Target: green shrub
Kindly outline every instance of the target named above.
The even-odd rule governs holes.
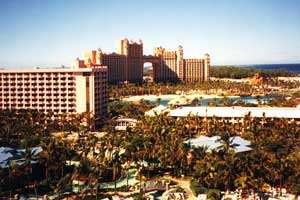
[[[199,195],[197,194],[202,194],[207,192],[207,189],[204,187],[200,186],[198,182],[194,181],[191,181],[190,186],[190,188],[195,196]]]
[[[136,194],[138,195],[134,197],[134,200],[146,200],[146,198],[140,193],[138,194]]]
[[[184,189],[181,187],[177,187],[176,190],[176,192],[180,192],[180,193],[184,192]]]
[[[207,195],[208,199],[213,200],[220,200],[222,195],[221,196],[221,191],[217,189],[209,189],[207,193]]]

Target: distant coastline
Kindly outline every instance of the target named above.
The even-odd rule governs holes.
[[[273,70],[284,69],[291,72],[291,73],[296,74],[300,74],[300,63],[296,63],[292,64],[257,64],[239,65],[226,65],[229,66],[246,67],[252,67],[257,69],[268,70]],[[217,66],[227,66],[225,65],[215,65],[212,67]]]

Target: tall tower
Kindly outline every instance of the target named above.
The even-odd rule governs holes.
[[[141,40],[138,42],[134,42],[132,41],[128,42],[128,40],[124,40],[126,41],[124,42],[121,41],[121,49],[124,49],[120,52],[122,53],[125,55],[126,55],[127,64],[126,69],[126,80],[130,82],[142,82],[143,80],[143,44]]]
[[[204,81],[208,81],[210,78],[210,58],[209,54],[205,54],[204,59]]]
[[[103,58],[102,54],[103,54],[101,49],[99,48],[96,54],[96,64],[101,65],[103,65],[103,61],[102,58]]]
[[[183,47],[180,45],[179,44],[177,51],[177,67],[176,71],[178,78],[182,81],[184,78],[184,67],[183,52]]]
[[[153,80],[156,81],[163,81],[163,72],[164,74],[163,67],[163,56],[165,49],[161,47],[156,47],[158,48],[154,48],[153,53],[153,55],[160,61],[154,65],[156,66],[153,66]]]
[[[83,53],[84,59],[84,63],[87,64],[96,64],[96,51],[94,50],[90,51],[86,51]]]
[[[122,40],[120,40],[119,53],[119,54],[123,55],[127,55],[128,53],[128,48],[129,42],[127,38],[126,38]]]

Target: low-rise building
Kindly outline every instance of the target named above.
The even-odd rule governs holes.
[[[207,118],[213,118],[213,117],[226,119],[235,121],[239,119],[243,119],[246,115],[252,118],[284,118],[293,120],[295,119],[300,120],[300,108],[292,107],[202,107],[180,107],[176,109],[169,111],[169,115],[175,117],[185,117],[189,115],[196,116],[206,119]]]
[[[137,123],[137,120],[136,119],[128,118],[119,118],[115,120],[114,119],[115,129],[116,130],[120,131],[124,131],[129,127],[135,127]]]

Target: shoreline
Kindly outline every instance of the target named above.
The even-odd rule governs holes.
[[[182,94],[184,95],[178,94],[168,94],[166,95],[137,95],[133,96],[125,97],[120,100],[124,101],[135,102],[139,101],[143,99],[145,100],[152,101],[159,99],[166,99],[170,100],[175,99],[182,97],[184,97],[190,100],[192,100],[196,98],[201,99],[212,99],[217,98],[215,99],[227,97],[228,98],[239,98],[242,96],[226,96],[214,95],[196,94]]]

